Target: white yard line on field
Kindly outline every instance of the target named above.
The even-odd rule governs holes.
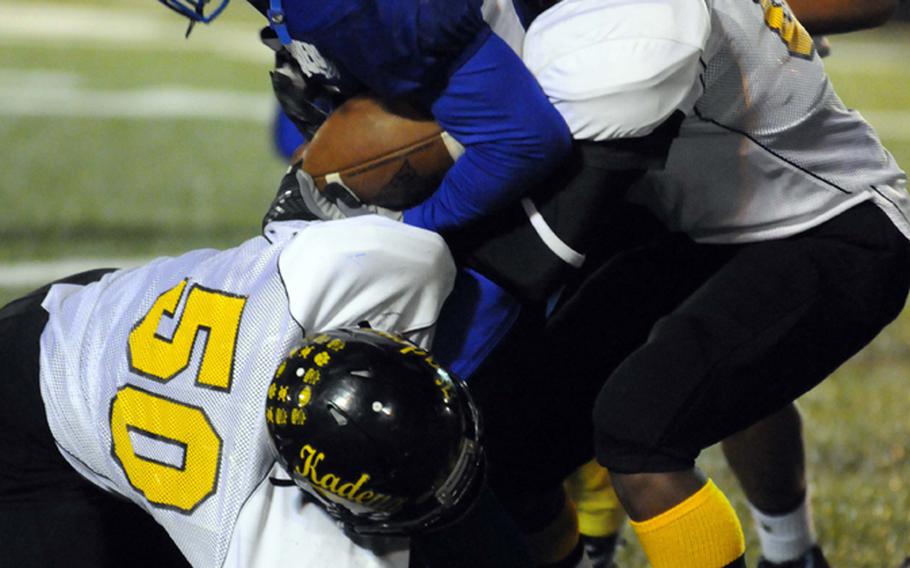
[[[265,123],[270,120],[274,111],[274,103],[271,95],[225,90],[213,90],[178,87],[159,87],[134,90],[93,90],[79,87],[78,75],[46,73],[39,71],[24,71],[17,73],[13,70],[0,69],[0,116],[47,116],[137,119],[174,119],[235,120]],[[874,126],[882,139],[903,142],[910,141],[910,111],[865,110],[860,113]]]
[[[189,40],[184,39],[185,21],[149,0],[149,8],[107,7],[41,2],[0,2],[0,44],[17,45],[44,45],[62,49],[89,46],[97,48],[127,51],[136,49],[215,53],[231,59],[268,63],[271,59],[271,51],[258,42],[257,23],[251,22],[245,26],[220,21],[214,26],[198,26]]]
[[[40,286],[57,279],[88,270],[99,268],[129,268],[138,266],[148,262],[149,258],[73,258],[69,259],[42,261],[19,262],[0,264],[0,288],[31,288]]]
[[[263,123],[268,121],[274,111],[274,102],[270,94],[254,94],[235,91],[198,89],[165,86],[133,90],[93,90],[62,82],[55,85],[35,84],[27,80],[16,86],[6,83],[0,72],[0,116],[90,117],[96,118],[236,120]]]
[[[79,74],[72,72],[27,68],[22,69],[16,68],[0,68],[0,87],[35,88],[49,88],[74,87],[83,80]]]

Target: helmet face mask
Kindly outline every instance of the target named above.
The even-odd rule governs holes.
[[[215,0],[216,4],[214,8],[210,10],[206,9],[208,4],[213,4],[212,0],[158,0],[163,4],[170,9],[188,18],[193,22],[205,23],[208,24],[220,15],[223,10],[227,7],[229,0]]]
[[[464,384],[441,369],[424,350],[396,336],[370,329],[345,329],[327,332],[305,339],[278,368],[269,390],[265,413],[269,432],[279,460],[293,480],[309,497],[348,530],[358,534],[407,535],[443,527],[461,517],[473,502],[483,482],[483,461],[479,415]]]

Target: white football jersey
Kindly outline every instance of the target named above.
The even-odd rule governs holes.
[[[871,200],[881,207],[901,231],[910,238],[910,206],[905,175],[858,112],[847,109],[834,92],[810,36],[780,0],[662,0],[644,3],[630,0],[564,0],[540,16],[528,30],[523,57],[579,139],[603,140],[644,135],[677,110],[686,115],[678,138],[673,142],[665,171],[651,172],[629,194],[629,199],[647,206],[672,229],[685,232],[700,242],[735,243],[786,237],[811,228],[862,202]]]
[[[496,34],[521,57],[525,31],[524,26],[520,18],[515,4],[516,0],[484,0],[482,6],[482,12],[484,20]]]
[[[269,441],[264,414],[267,387],[278,364],[305,333],[368,321],[375,327],[403,332],[427,346],[443,301],[451,290],[455,269],[448,250],[439,235],[373,216],[321,223],[289,222],[269,224],[265,234],[226,251],[197,250],[175,258],[161,258],[137,269],[116,271],[87,286],[54,285],[43,302],[50,318],[41,338],[40,384],[50,426],[61,453],[74,468],[95,484],[132,500],[159,521],[194,567],[274,565],[280,559],[293,558],[299,566],[407,566],[407,551],[380,556],[352,544],[318,507],[301,504],[297,490],[274,489],[267,481],[276,459]]]

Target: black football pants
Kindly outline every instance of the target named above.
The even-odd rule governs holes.
[[[490,452],[500,457],[491,472],[492,485],[503,499],[550,489],[595,454],[610,470],[623,473],[678,471],[691,468],[700,451],[772,413],[811,389],[867,344],[900,312],[910,287],[910,243],[875,205],[868,203],[857,206],[819,226],[791,238],[741,245],[698,245],[684,236],[656,230],[648,243],[604,257],[553,315],[541,340],[527,342],[523,351],[499,362],[495,374],[510,385],[509,408],[493,417],[497,434]]]

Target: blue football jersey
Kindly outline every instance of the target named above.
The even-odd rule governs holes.
[[[331,66],[327,73],[322,73],[322,79],[346,90],[356,89],[356,83],[384,97],[393,97],[425,90],[437,85],[472,53],[471,47],[480,44],[489,31],[481,15],[482,0],[423,0],[283,0],[287,28],[292,39],[314,46]]]

